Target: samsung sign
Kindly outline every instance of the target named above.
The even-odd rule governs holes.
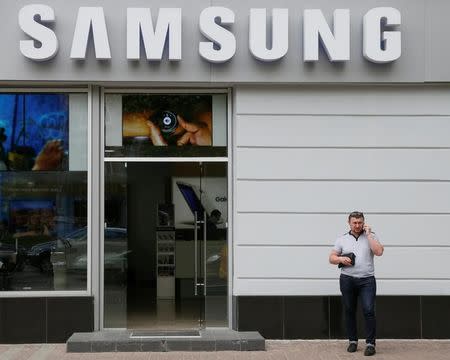
[[[160,8],[156,21],[153,24],[151,8],[127,8],[127,16],[126,59],[138,61],[141,57],[141,41],[146,59],[150,61],[161,61],[166,47],[169,61],[182,61],[182,8]],[[351,18],[349,9],[335,9],[333,16],[333,25],[328,24],[322,11],[318,9],[305,9],[303,13],[302,56],[304,62],[314,62],[319,60],[319,44],[321,44],[331,62],[341,62],[350,61],[350,26]],[[283,58],[289,52],[289,9],[281,8],[272,9],[269,14],[266,8],[253,8],[249,14],[249,50],[253,57],[264,62],[272,62]],[[369,10],[363,17],[363,49],[362,54],[368,61],[376,63],[388,63],[397,60],[401,55],[401,32],[397,29],[401,22],[401,15],[398,9],[390,7],[379,7]],[[235,14],[231,9],[224,7],[209,7],[202,10],[199,16],[199,30],[206,39],[198,44],[198,55],[210,63],[223,63],[232,59],[236,52],[236,36],[242,36],[231,31],[230,27],[235,21]],[[45,61],[53,58],[58,52],[58,35],[48,26],[56,21],[56,15],[52,7],[42,4],[25,5],[19,12],[19,27],[32,39],[20,40],[20,52],[27,58],[37,61]],[[79,7],[70,53],[71,59],[85,59],[89,40],[93,43],[96,58],[100,60],[111,59],[110,42],[103,7]],[[270,15],[270,32],[266,27]]]

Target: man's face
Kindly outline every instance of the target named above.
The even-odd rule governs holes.
[[[360,234],[363,230],[364,223],[364,219],[363,218],[359,218],[351,217],[349,221],[349,224],[351,232],[356,234]]]

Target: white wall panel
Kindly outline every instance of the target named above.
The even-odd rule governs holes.
[[[347,214],[269,214],[239,213],[235,218],[234,224],[235,228],[235,245],[291,245],[332,246],[336,238],[348,230],[347,219]],[[366,214],[366,222],[371,225],[383,244],[387,246],[450,246],[450,233],[442,230],[450,224],[450,215],[374,214]]]
[[[261,247],[240,246],[235,248],[235,267],[240,270],[234,277],[239,278],[327,278],[331,279],[338,275],[337,266],[329,265],[328,258],[331,248],[323,247],[277,247],[275,246]]]
[[[266,247],[240,246],[235,249],[235,266],[239,268],[239,273],[234,277],[239,278],[327,278],[332,279],[339,275],[338,266],[329,264],[328,259],[331,249],[326,247],[282,247],[270,246]],[[387,248],[383,256],[375,258],[376,277],[387,279],[450,279],[450,248],[433,248],[411,247],[409,248]]]
[[[385,147],[393,148],[406,147],[450,147],[450,116],[353,116],[331,115],[294,115],[290,116],[277,114],[267,115],[238,115],[236,119],[236,136],[237,146],[256,147]]]
[[[260,86],[238,87],[235,108],[236,114],[283,114],[358,115],[450,115],[450,103],[447,99],[450,95],[450,87],[444,86],[427,86],[422,85],[418,86],[308,86],[298,87],[274,86],[269,88]]]
[[[442,164],[450,164],[450,150],[422,149],[362,149],[358,151],[351,149],[275,149],[259,148],[257,149],[238,149],[236,153],[237,179],[296,179],[383,180],[450,180],[450,166],[442,166]]]
[[[287,86],[265,87],[248,86],[235,88],[234,199],[234,295],[339,295],[337,268],[328,264],[328,256],[336,237],[347,230],[346,218],[349,211],[360,210],[366,212],[366,218],[386,246],[385,255],[375,261],[379,295],[450,295],[450,236],[443,230],[450,221],[450,92],[449,86],[330,86],[309,85],[298,87]]]
[[[245,296],[255,295],[278,296],[284,295],[288,296],[303,295],[335,295],[340,294],[339,289],[338,274],[332,279],[246,279],[234,279],[234,295]]]
[[[338,276],[334,279],[242,279],[236,279],[234,283],[234,295],[247,296],[245,295],[290,296],[297,296],[306,295],[310,296],[319,295],[340,295]],[[423,280],[417,279],[403,280],[381,279],[377,278],[377,295],[450,295],[450,280]]]
[[[237,191],[236,206],[238,212],[312,212],[316,213],[337,212],[349,212],[355,209],[360,209],[365,212],[392,213],[450,213],[450,183],[430,182],[367,182],[345,181],[237,181]]]

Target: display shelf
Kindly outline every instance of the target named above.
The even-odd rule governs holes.
[[[157,270],[157,298],[162,299],[171,299],[175,298],[175,232],[173,228],[161,228],[156,231],[156,248]]]

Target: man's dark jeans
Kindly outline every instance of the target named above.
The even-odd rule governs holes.
[[[340,275],[340,288],[343,298],[343,303],[345,310],[345,317],[347,334],[350,341],[357,341],[358,339],[357,335],[356,316],[357,302],[359,297],[365,320],[365,325],[366,343],[375,345],[376,333],[375,305],[376,291],[376,281],[374,276],[363,278],[356,278],[342,274]]]

